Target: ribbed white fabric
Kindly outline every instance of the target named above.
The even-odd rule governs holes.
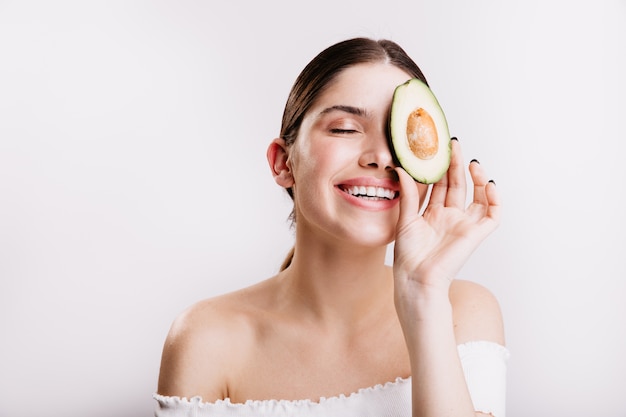
[[[157,394],[152,395],[157,402],[155,417],[283,417],[291,416],[312,417],[411,417],[411,378],[398,378],[394,381],[362,389],[352,394],[323,398],[318,401],[305,400],[249,400],[244,403],[231,403],[228,398],[214,402],[203,402],[201,397],[185,398],[164,396]],[[486,341],[476,341],[459,345],[458,350],[471,396],[476,410],[498,417],[505,417],[506,371],[506,362],[510,354],[504,346]]]

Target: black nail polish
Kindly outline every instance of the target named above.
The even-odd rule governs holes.
[[[453,140],[458,142],[458,138],[456,137],[451,137],[450,140]]]
[[[473,159],[469,162],[472,163],[474,162],[479,164],[481,163],[476,159]]]
[[[495,181],[492,179],[487,182],[494,184],[495,185],[496,185]]]

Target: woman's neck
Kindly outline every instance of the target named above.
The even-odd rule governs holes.
[[[323,325],[327,324],[335,327],[343,323],[352,329],[360,323],[365,323],[371,316],[393,307],[393,282],[391,268],[385,265],[386,247],[370,248],[347,244],[323,244],[308,242],[297,239],[295,252],[291,265],[280,274],[286,296],[295,312],[307,315],[312,319]]]

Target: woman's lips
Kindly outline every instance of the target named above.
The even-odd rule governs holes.
[[[394,206],[398,202],[399,192],[399,186],[397,182],[390,179],[382,179],[366,177],[360,177],[344,181],[337,185],[336,187],[344,198],[352,204],[366,209],[375,211],[388,209]]]
[[[353,196],[360,198],[372,199],[377,200],[383,199],[387,200],[391,200],[397,197],[399,193],[396,191],[388,188],[376,186],[352,185],[342,185],[338,185],[341,190]]]

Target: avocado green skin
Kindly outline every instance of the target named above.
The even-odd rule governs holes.
[[[393,97],[389,123],[389,145],[395,162],[417,181],[426,184],[431,184],[440,180],[449,168],[451,157],[451,144],[447,121],[439,103],[435,96],[427,85],[416,77],[396,87]],[[422,160],[416,157],[408,147],[408,143],[406,139],[406,121],[408,114],[418,107],[424,108],[434,120],[439,140],[439,148],[437,154],[433,160]]]

